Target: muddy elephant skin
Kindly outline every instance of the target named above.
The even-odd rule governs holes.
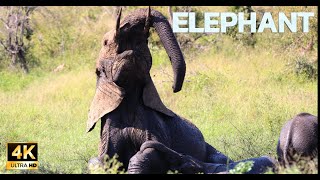
[[[196,159],[191,156],[182,154],[175,151],[167,147],[163,144],[155,141],[147,141],[142,144],[139,152],[134,155],[130,160],[128,171],[130,173],[140,173],[146,171],[150,171],[153,169],[165,169],[168,165],[171,171],[178,171],[179,173],[188,174],[204,173],[205,174],[228,174],[230,169],[234,169],[238,164],[242,162],[253,161],[253,165],[249,171],[244,174],[260,174],[264,173],[269,170],[273,171],[275,168],[277,163],[276,160],[268,156],[264,156],[246,159],[239,161],[235,162],[223,163],[219,163],[203,162]],[[167,164],[163,164],[159,163],[155,160],[154,162],[149,161],[149,156],[143,151],[147,151],[151,149],[156,149],[159,153],[159,158],[166,160]]]

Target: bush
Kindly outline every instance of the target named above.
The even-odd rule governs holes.
[[[241,162],[234,167],[235,168],[228,171],[232,174],[243,174],[250,171],[252,168],[254,164],[254,162],[252,161],[247,161],[245,162]]]
[[[294,62],[289,63],[289,67],[294,74],[308,80],[317,80],[318,72],[318,64],[316,59],[315,61],[309,60],[305,57],[296,57],[296,59],[292,61]]]
[[[99,165],[93,166],[89,166],[89,170],[90,174],[125,174],[125,172],[122,168],[123,164],[117,160],[118,156],[117,154],[110,158],[107,154],[104,158],[104,162],[105,161],[104,167],[100,167]]]
[[[235,41],[237,41],[246,46],[250,46],[254,47],[257,42],[257,39],[255,34],[251,33],[249,27],[247,26],[244,27],[244,32],[242,33],[238,32],[238,25],[232,27],[227,29],[227,33],[226,34],[230,36]],[[252,6],[233,6],[230,8],[231,12],[239,13],[237,12],[244,12],[246,21],[247,20],[251,19],[250,18],[249,14],[253,11],[251,7]]]

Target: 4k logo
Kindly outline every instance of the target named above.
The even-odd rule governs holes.
[[[7,160],[6,169],[38,169],[38,147],[37,143],[29,142],[23,143],[25,142],[15,142],[11,143],[7,143]]]

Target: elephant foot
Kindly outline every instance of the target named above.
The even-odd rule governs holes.
[[[221,164],[209,163],[205,163],[205,174],[215,174],[220,173],[218,174],[224,173],[228,173],[229,168],[230,169],[234,169],[239,163],[244,162],[253,161],[253,165],[249,171],[244,173],[245,174],[262,174],[269,170],[270,168],[272,171],[274,170],[276,166],[276,162],[273,158],[266,156],[260,156],[262,157],[252,158],[251,158],[235,162],[227,164]]]

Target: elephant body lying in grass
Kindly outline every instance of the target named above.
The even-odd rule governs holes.
[[[297,158],[301,159],[306,158],[312,159],[318,156],[318,117],[308,113],[300,113],[290,120],[282,127],[279,140],[278,139],[277,152],[279,163],[283,165],[290,165],[293,161],[298,160]]]
[[[210,145],[206,143],[202,134],[197,127],[187,120],[181,117],[165,107],[160,98],[150,76],[150,72],[152,59],[148,45],[149,28],[154,27],[169,56],[174,72],[174,78],[173,91],[178,92],[182,87],[186,68],[182,53],[168,21],[160,12],[149,9],[139,9],[128,15],[120,24],[121,10],[118,16],[117,21],[116,28],[106,33],[103,39],[101,51],[96,63],[96,72],[97,76],[96,91],[89,112],[87,127],[87,132],[91,131],[101,117],[101,139],[99,147],[99,159],[101,163],[106,154],[111,157],[117,154],[125,169],[127,169],[130,158],[136,154],[144,142],[150,140],[160,142],[164,144],[175,151],[191,156],[203,162],[222,163],[226,163],[228,158]],[[152,161],[165,164],[166,162],[161,158],[161,154],[156,149],[148,148],[148,150],[143,152]],[[168,169],[152,168],[152,173],[166,173]]]
[[[168,168],[172,171],[177,171],[180,173],[188,174],[203,173],[208,174],[225,173],[229,173],[228,170],[233,169],[241,162],[253,162],[253,166],[251,168],[246,174],[259,174],[264,173],[269,170],[275,170],[276,162],[273,158],[266,156],[259,157],[242,160],[237,162],[221,163],[213,163],[200,161],[193,157],[188,155],[184,155],[173,150],[167,147],[163,144],[155,141],[146,141],[141,147],[139,152],[134,155],[130,160],[128,171],[130,173],[150,173],[154,169],[168,169]],[[155,161],[149,161],[149,154],[144,152],[146,152],[150,149],[154,149],[160,152],[161,158],[166,160],[167,163],[158,163]]]
[[[203,162],[191,156],[179,153],[158,142],[152,141],[148,141],[142,144],[139,152],[134,156],[130,160],[128,171],[133,173],[132,169],[140,169],[141,172],[148,171],[148,168],[153,168],[155,163],[149,164],[148,158],[143,152],[148,150],[149,148],[153,148],[162,153],[162,158],[166,159],[169,164],[162,164],[162,166],[169,166],[171,170],[177,170],[182,173],[203,173],[207,174],[216,173],[228,173],[227,169],[232,169],[240,163],[243,162],[253,161],[254,163],[250,171],[246,172],[248,174],[258,174],[263,173],[269,170],[273,170],[277,169],[279,165],[285,166],[290,165],[300,160],[307,160],[305,161],[313,160],[318,158],[318,117],[308,113],[299,113],[282,127],[277,146],[278,161],[276,161],[271,157],[265,156],[247,159],[235,162],[223,163],[217,163]]]

